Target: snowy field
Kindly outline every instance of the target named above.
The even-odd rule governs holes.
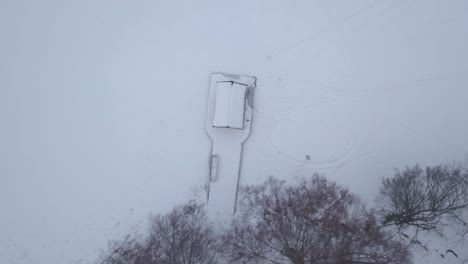
[[[378,189],[380,177],[393,175],[393,169],[417,163],[427,165],[467,159],[468,150],[468,1],[399,0],[359,1],[116,1],[0,0],[0,264],[80,264],[92,262],[109,240],[119,238],[131,230],[143,227],[151,213],[165,212],[202,190],[208,176],[208,160],[211,142],[205,130],[206,112],[210,75],[213,71],[257,76],[252,131],[244,146],[240,183],[259,183],[271,175],[286,179],[318,172],[348,187],[371,204]],[[416,263],[455,263],[450,260],[421,255]]]

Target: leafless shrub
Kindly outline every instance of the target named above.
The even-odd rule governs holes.
[[[313,177],[303,180],[299,185],[289,186],[278,180],[271,178],[262,185],[244,187],[240,206],[240,213],[233,222],[231,228],[224,237],[225,245],[224,254],[231,263],[292,263],[297,264],[314,263],[318,264],[365,263],[411,263],[411,256],[407,248],[400,243],[389,239],[388,235],[379,227],[373,213],[365,209],[361,201],[347,190],[315,174]]]
[[[441,165],[422,169],[418,166],[410,167],[396,173],[392,178],[387,178],[383,179],[379,196],[377,200],[379,205],[379,213],[382,218],[383,225],[396,228],[395,234],[399,235],[403,240],[407,240],[414,244],[423,245],[419,238],[419,234],[421,231],[443,235],[444,228],[448,226],[457,229],[463,238],[468,232],[468,223],[464,215],[468,206],[468,174],[466,170],[461,167],[453,165]]]
[[[169,213],[165,215],[158,215],[152,218],[150,223],[149,234],[145,239],[137,239],[136,236],[128,236],[123,241],[112,243],[109,251],[101,257],[101,264],[207,264],[216,263],[218,255],[220,244],[218,237],[208,220],[203,206],[194,202],[189,203],[175,208]]]
[[[206,264],[215,263],[217,253],[219,250],[220,244],[213,228],[209,223],[206,213],[202,206],[196,203],[192,203],[175,209],[169,214],[165,216],[156,216],[152,221],[149,241],[150,255],[157,259],[162,261],[153,263],[189,264]]]
[[[147,255],[145,253],[145,247],[141,240],[138,234],[128,234],[123,240],[119,241],[113,241],[109,243],[109,247],[107,251],[103,253],[99,262],[97,263],[108,264],[141,264],[145,263]]]

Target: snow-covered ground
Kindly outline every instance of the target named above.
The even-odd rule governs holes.
[[[392,175],[394,168],[417,163],[425,165],[466,158],[468,147],[468,1],[400,0],[358,1],[118,1],[1,0],[0,8],[0,263],[10,264],[89,263],[109,241],[145,224],[149,213],[164,212],[202,189],[208,175],[208,160],[211,143],[205,131],[205,124],[210,72],[222,72],[257,76],[252,133],[244,145],[240,183],[259,183],[270,175],[288,179],[318,171],[355,191],[371,203],[379,185],[379,178]],[[449,259],[419,258],[419,263],[443,263]]]

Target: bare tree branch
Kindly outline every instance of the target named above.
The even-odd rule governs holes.
[[[466,170],[461,167],[453,165],[438,165],[440,166],[428,167],[423,170],[419,166],[409,167],[402,171],[397,171],[393,178],[384,178],[378,199],[379,208],[378,212],[382,219],[383,225],[395,227],[398,234],[403,235],[411,231],[413,233],[410,243],[421,243],[418,236],[420,231],[434,233],[443,236],[443,230],[448,226],[459,229],[460,233],[464,237],[468,231],[468,224],[463,215],[468,205],[468,174]],[[408,238],[410,236],[402,236]]]
[[[217,263],[221,245],[220,241],[212,226],[208,220],[203,206],[194,202],[190,202],[186,204],[175,208],[169,213],[165,215],[158,215],[152,218],[150,224],[149,235],[144,239],[135,235],[130,235],[124,238],[122,241],[112,242],[108,251],[102,254],[101,258],[99,263],[104,264],[208,264]]]
[[[292,263],[296,264],[353,263],[411,263],[411,256],[406,246],[397,241],[391,240],[389,235],[379,227],[373,212],[366,210],[363,204],[355,195],[320,176],[316,175],[310,178],[302,180],[298,185],[288,186],[283,182],[271,178],[262,185],[256,186],[247,186],[242,189],[242,198],[240,204],[240,215],[238,215],[224,238],[226,246],[224,251],[227,259],[232,263]]]

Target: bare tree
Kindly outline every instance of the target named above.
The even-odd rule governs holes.
[[[210,224],[203,206],[195,203],[188,203],[190,204],[175,208],[172,212],[165,216],[156,216],[151,223],[149,244],[150,250],[150,255],[160,261],[153,263],[188,264],[206,264],[215,263],[220,244],[217,236],[213,228]]]
[[[139,235],[135,233],[127,235],[122,240],[118,241],[110,241],[107,252],[103,252],[100,259],[97,263],[106,264],[141,264],[145,263],[147,255],[145,253],[145,247]]]
[[[283,182],[271,178],[262,185],[256,186],[247,186],[242,189],[242,198],[240,202],[240,214],[234,220],[230,229],[224,237],[225,245],[225,256],[232,263],[280,263],[309,264],[374,263],[411,263],[411,255],[407,248],[399,242],[389,239],[388,234],[381,230],[372,212],[366,210],[362,202],[345,188],[340,187],[320,176],[315,175],[310,178],[302,180],[299,185],[288,186]]]
[[[402,239],[407,240],[414,244],[423,245],[419,238],[420,231],[431,233],[435,233],[443,236],[443,231],[445,227],[449,226],[456,229],[463,238],[468,232],[468,223],[466,217],[466,208],[468,208],[468,172],[460,166],[452,165],[441,165],[423,169],[418,166],[408,167],[401,171],[397,170],[395,175],[390,178],[384,178],[382,182],[382,186],[377,200],[379,205],[379,213],[385,226],[395,227],[395,234],[399,235]]]
[[[203,206],[194,202],[189,203],[175,208],[169,213],[165,215],[157,215],[151,219],[148,238],[140,239],[136,236],[127,236],[123,241],[111,243],[110,250],[101,257],[101,264],[207,264],[216,263],[221,244],[217,234],[208,220]]]

